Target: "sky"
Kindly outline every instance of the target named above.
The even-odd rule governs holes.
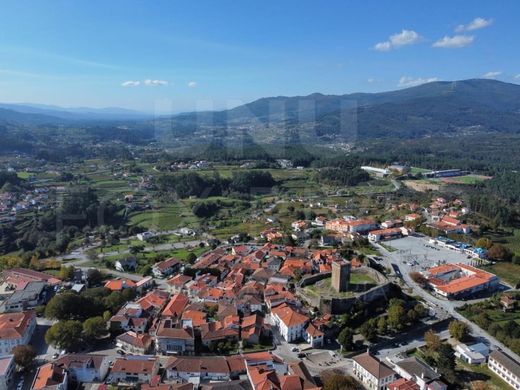
[[[263,97],[305,95],[312,93],[337,94],[393,90],[431,81],[476,78],[494,78],[505,82],[520,83],[520,22],[520,2],[515,0],[450,1],[368,0],[361,1],[333,0],[188,0],[184,1],[90,0],[65,1],[51,0],[14,1],[2,0],[0,11],[0,103],[24,102],[58,105],[66,107],[123,107],[158,113],[229,108]]]

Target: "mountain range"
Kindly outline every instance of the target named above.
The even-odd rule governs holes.
[[[161,117],[151,120],[150,116],[136,111],[116,108],[98,109],[83,108],[71,109],[33,104],[13,105],[0,104],[0,122],[39,124],[75,121],[130,121],[136,126],[153,124],[157,136],[172,138],[208,139],[208,137],[218,137],[233,141],[242,142],[247,139],[257,142],[277,142],[281,139],[291,142],[333,142],[382,137],[414,138],[438,135],[453,135],[484,132],[520,133],[520,85],[485,79],[472,79],[450,82],[434,82],[395,91],[376,93],[356,93],[341,95],[327,95],[316,93],[310,95],[290,97],[283,96],[262,98],[247,104],[223,111],[182,113],[171,117]]]

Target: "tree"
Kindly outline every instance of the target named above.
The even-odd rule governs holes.
[[[189,252],[187,256],[186,261],[190,264],[194,264],[197,259],[197,257],[195,253],[191,252]]]
[[[145,247],[145,245],[143,244],[138,244],[130,246],[129,251],[132,255],[136,255],[144,251]]]
[[[338,336],[338,340],[339,344],[343,347],[343,349],[348,351],[352,350],[354,346],[353,339],[354,333],[352,329],[347,327],[344,327]]]
[[[409,322],[413,324],[414,323],[419,319],[419,315],[417,313],[414,309],[409,309],[406,315]]]
[[[451,345],[447,343],[442,343],[439,347],[437,351],[437,355],[436,362],[438,367],[441,372],[445,374],[452,373],[455,367],[456,362],[455,361],[455,356],[454,351]]]
[[[70,266],[66,266],[62,265],[59,272],[59,278],[64,281],[70,281],[74,276],[74,267]]]
[[[48,329],[45,335],[45,339],[46,343],[68,351],[77,350],[78,346],[81,345],[83,327],[81,321],[71,320],[66,321],[59,321]]]
[[[387,331],[388,324],[387,323],[386,317],[382,316],[377,320],[377,329],[379,334],[385,334]]]
[[[99,317],[93,317],[86,320],[83,324],[83,331],[86,338],[93,340],[100,338],[107,334],[107,326],[106,322],[103,317],[97,316]]]
[[[513,253],[508,248],[503,245],[499,244],[493,244],[493,246],[488,250],[487,255],[490,260],[501,261],[511,261]]]
[[[466,339],[469,334],[469,328],[467,324],[463,322],[458,320],[455,320],[450,322],[448,329],[451,336],[452,337],[459,341],[462,341]]]
[[[402,328],[403,324],[403,319],[405,318],[406,312],[404,307],[400,304],[394,304],[389,307],[388,312],[388,325],[393,329],[397,330]]]
[[[45,316],[50,319],[67,320],[73,319],[84,320],[90,317],[101,315],[104,310],[104,306],[101,300],[85,294],[81,295],[71,291],[56,295],[50,300],[45,309]]]
[[[426,308],[420,303],[417,303],[414,307],[415,312],[417,313],[420,318],[425,316],[426,312]]]
[[[442,342],[441,341],[440,337],[436,334],[430,329],[425,333],[424,337],[428,350],[433,352],[438,350]]]
[[[87,271],[87,280],[90,287],[99,285],[102,282],[103,278],[103,274],[97,269],[92,268]]]
[[[372,341],[376,339],[377,337],[377,328],[375,322],[371,320],[364,322],[363,324],[359,329],[360,332],[364,338],[368,341]]]
[[[414,272],[410,272],[409,275],[412,280],[419,285],[423,287],[426,286],[428,282],[426,278],[419,272],[413,271]]]
[[[16,364],[20,367],[25,370],[33,364],[35,358],[36,358],[37,354],[34,348],[30,345],[18,345],[13,348],[12,353],[14,356],[14,360]]]
[[[475,247],[480,248],[489,249],[493,246],[493,242],[488,238],[484,237],[482,237],[475,242]]]
[[[338,370],[327,370],[321,373],[323,384],[323,390],[358,390],[362,388],[355,378],[344,374]]]

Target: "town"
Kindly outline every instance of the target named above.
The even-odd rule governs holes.
[[[254,209],[245,208],[236,230],[211,228],[217,221],[197,225],[184,218],[176,227],[155,219],[130,231],[112,228],[87,230],[84,239],[68,244],[63,253],[55,246],[51,258],[33,251],[29,264],[13,253],[5,255],[0,288],[1,380],[4,389],[109,389],[113,388],[168,389],[327,389],[337,385],[371,389],[444,389],[466,381],[490,381],[499,388],[519,386],[520,326],[514,322],[519,296],[515,285],[493,273],[494,267],[507,261],[508,249],[487,238],[472,238],[482,230],[470,206],[463,199],[408,191],[406,197],[395,198],[397,176],[409,173],[409,169],[399,171],[372,172],[381,189],[372,195],[361,192],[345,196],[331,190],[319,200],[308,192],[290,191],[273,199],[270,190],[254,196],[263,201]],[[38,175],[49,175],[44,171],[33,173],[32,185],[16,183],[29,189],[23,199],[4,184],[5,225],[18,222],[35,212],[44,213],[67,205],[70,194],[60,181],[38,183]],[[140,169],[137,178],[127,174],[128,184],[115,191],[126,215],[146,215],[155,212],[142,203],[152,204],[160,192],[155,176]],[[306,178],[310,170],[285,165],[269,172]],[[175,170],[215,170],[215,163],[175,164]],[[369,199],[377,204],[380,197],[388,199],[385,207],[370,208]],[[207,219],[211,200],[205,200],[201,221]],[[124,163],[104,174],[128,171]],[[249,172],[250,166],[218,168]],[[244,220],[252,227],[248,232],[239,229]],[[191,200],[194,215],[198,214],[195,198]],[[146,189],[138,184],[148,181]],[[492,323],[497,315],[501,322]]]

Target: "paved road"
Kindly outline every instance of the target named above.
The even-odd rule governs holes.
[[[405,284],[412,289],[414,293],[433,305],[439,308],[456,319],[465,322],[470,328],[473,335],[485,339],[489,340],[491,344],[501,349],[515,360],[520,361],[520,356],[519,356],[502,343],[472,322],[469,321],[455,310],[458,307],[466,303],[469,303],[469,301],[462,302],[445,300],[432,295],[423,289],[412,280],[409,275],[410,268],[401,269],[402,277]],[[378,249],[390,263],[394,263],[399,265],[399,267],[406,267],[402,262],[400,256],[394,252],[390,252],[380,245],[376,245]]]

